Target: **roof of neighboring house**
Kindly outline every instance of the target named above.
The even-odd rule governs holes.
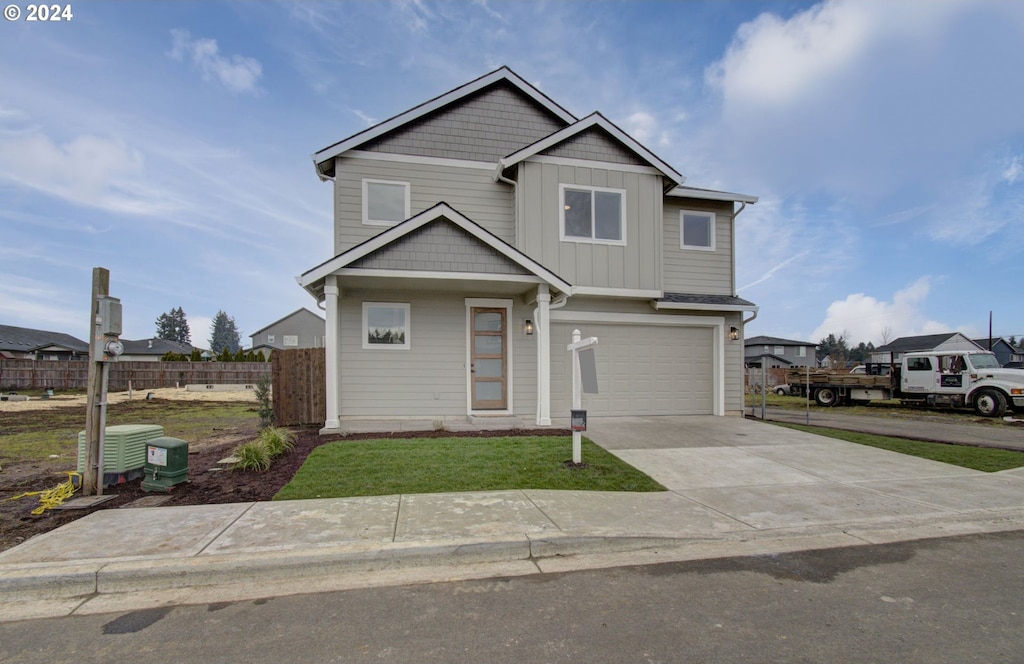
[[[763,335],[747,338],[744,344],[748,346],[757,345],[809,346],[814,347],[818,345],[812,342],[791,340]]]
[[[955,336],[962,336],[965,340],[970,341],[967,337],[958,332],[951,332],[938,334],[902,337],[882,346],[875,348],[873,352],[893,352],[902,353],[931,350],[948,341]]]
[[[4,325],[0,325],[0,351],[5,351],[25,353],[33,352],[41,348],[55,346],[79,353],[89,353],[89,343],[64,333],[40,330]]]
[[[479,91],[501,82],[509,83],[567,125],[577,122],[577,118],[535,87],[531,85],[505,65],[498,69],[427,101],[314,153],[313,160],[318,174],[323,180],[331,176],[333,159],[347,151],[355,149],[397,128],[424,117],[444,107],[460,101]]]
[[[297,315],[304,313],[314,317],[323,322],[325,322],[323,318],[308,309],[308,308],[303,307],[263,327],[249,335],[250,337],[254,337],[266,330],[277,325],[282,322]]]
[[[158,338],[151,338],[140,340],[130,340],[120,339],[124,346],[124,355],[153,355],[162,356],[168,353],[183,354],[190,354],[193,348],[191,345],[179,343],[180,342]]]
[[[1012,353],[1017,353],[1024,352],[1021,348],[1010,344],[1005,338],[999,337],[995,337],[991,339],[993,349],[997,344],[1001,343],[1008,347]],[[989,347],[989,338],[984,338],[982,339],[972,339],[974,343],[987,350]]]
[[[792,365],[793,362],[785,358],[773,354],[765,353],[758,355],[752,355],[745,357],[745,361],[753,360],[757,359],[763,361],[764,358],[769,358],[771,359],[787,365]]]

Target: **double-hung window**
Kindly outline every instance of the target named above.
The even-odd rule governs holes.
[[[680,240],[682,249],[715,251],[715,213],[709,212],[682,210],[680,214]]]
[[[410,215],[410,185],[406,182],[386,181],[382,180],[364,179],[362,183],[362,223],[368,225],[384,225],[391,226],[407,219]]]
[[[612,244],[625,244],[625,190],[590,187],[575,185],[561,185],[561,236],[563,240]]]

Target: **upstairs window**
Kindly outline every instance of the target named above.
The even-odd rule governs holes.
[[[270,344],[274,344],[276,339],[276,338],[274,334],[268,334],[267,337],[267,343]]]
[[[680,213],[680,228],[681,248],[686,249],[710,251],[715,251],[715,213],[683,210]]]
[[[803,358],[807,357],[806,356],[806,347],[803,346],[797,347],[796,352],[796,357]]]
[[[561,228],[563,240],[612,244],[625,244],[624,214],[625,192],[621,190],[586,187],[574,185],[561,185]]]
[[[774,349],[774,354],[777,355],[784,355],[786,349],[782,346],[775,346]]]
[[[363,224],[392,226],[410,217],[410,188],[409,183],[403,182],[363,179],[362,184],[362,208]]]

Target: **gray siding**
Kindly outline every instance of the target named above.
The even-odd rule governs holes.
[[[383,226],[362,225],[362,179],[375,179],[410,182],[410,214],[415,215],[443,201],[506,242],[512,243],[514,237],[511,188],[507,185],[493,182],[491,170],[464,167],[417,164],[359,158],[342,158],[337,161],[335,187],[335,256],[387,229]]]
[[[669,292],[709,294],[714,295],[734,295],[733,230],[733,212],[731,203],[688,199],[666,198],[664,205],[664,291]],[[680,248],[680,210],[716,212],[715,251],[704,251]]]
[[[527,161],[518,170],[516,237],[519,249],[574,285],[598,287],[638,289],[661,289],[661,176],[583,166],[573,166]],[[626,190],[626,246],[560,241],[560,184],[574,184]]]
[[[564,123],[508,84],[498,84],[409,125],[395,130],[361,147],[365,150],[411,155],[496,162],[500,158],[510,154],[564,127]]]
[[[448,221],[438,220],[409,233],[401,239],[353,263],[350,267],[363,268],[479,273],[494,274],[527,275],[529,272],[492,248],[482,243]]]
[[[544,155],[559,157],[644,166],[649,165],[599,128],[590,128],[543,152]]]
[[[325,328],[325,321],[309,311],[300,311],[262,330],[257,335],[251,335],[253,346],[268,345],[278,348],[318,348],[324,346]],[[298,346],[284,346],[284,335],[297,336]],[[274,336],[274,342],[269,341],[270,336]]]

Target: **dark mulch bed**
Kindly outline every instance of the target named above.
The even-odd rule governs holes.
[[[435,431],[352,434],[345,436],[319,436],[317,427],[290,427],[296,435],[294,450],[273,460],[270,470],[263,472],[230,470],[218,461],[226,458],[237,445],[254,437],[255,431],[240,436],[190,446],[188,482],[174,486],[166,506],[268,501],[290,480],[313,450],[323,444],[340,440],[360,440],[380,438],[424,438],[461,436],[482,437],[517,435],[571,435],[568,430],[537,429],[506,431],[461,432]],[[12,547],[31,537],[51,530],[101,509],[115,509],[123,507],[144,496],[157,494],[143,492],[140,479],[106,488],[103,493],[117,496],[95,507],[79,510],[48,510],[38,517],[30,512],[39,505],[37,497],[28,497],[13,501],[7,499],[22,492],[53,488],[63,479],[53,473],[63,469],[40,465],[29,472],[23,467],[16,475],[20,478],[10,485],[5,485],[0,493],[0,551]],[[4,470],[16,470],[12,465]]]

